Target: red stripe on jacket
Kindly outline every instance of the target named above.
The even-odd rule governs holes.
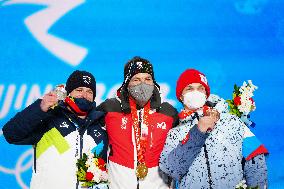
[[[258,155],[263,154],[268,154],[269,153],[267,149],[266,149],[264,145],[260,145],[257,149],[250,154],[246,159],[246,161],[250,160]]]

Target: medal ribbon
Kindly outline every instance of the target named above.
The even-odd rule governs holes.
[[[75,111],[78,115],[82,116],[86,116],[87,114],[87,112],[85,112],[79,109],[79,108],[74,101],[75,100],[71,97],[66,97],[65,99],[65,103],[71,107],[71,109]]]
[[[196,111],[198,110],[190,110],[192,111],[183,109],[179,114],[180,115],[178,115],[180,119],[184,119],[189,116]],[[202,107],[203,111],[204,116],[206,113],[210,108],[210,107],[205,105]]]
[[[135,101],[131,96],[129,100],[130,101],[131,113],[132,114],[133,126],[135,136],[137,155],[137,160],[139,164],[145,163],[145,155],[147,143],[148,134],[149,130],[149,125],[148,121],[149,115],[150,106],[150,102],[149,102],[144,106],[144,110],[143,123],[148,129],[148,132],[145,132],[141,133],[141,131],[140,124],[142,124],[142,122],[143,121],[138,119],[142,119],[142,116],[140,114],[138,118],[136,105]],[[141,126],[142,128],[143,126],[141,125]]]

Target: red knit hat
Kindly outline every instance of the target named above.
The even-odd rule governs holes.
[[[209,86],[205,75],[197,70],[193,69],[188,69],[182,73],[179,78],[177,82],[176,89],[176,96],[179,101],[182,94],[183,89],[190,84],[194,83],[198,83],[202,84],[205,88],[207,96],[207,98],[209,97],[210,93],[210,88]]]

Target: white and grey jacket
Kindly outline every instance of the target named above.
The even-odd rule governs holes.
[[[179,182],[179,189],[186,189],[190,188],[197,189],[201,188],[220,189],[235,189],[237,184],[239,184],[242,180],[246,180],[248,186],[258,186],[262,189],[267,186],[267,170],[264,153],[259,153],[250,160],[246,160],[243,151],[250,144],[250,149],[255,146],[250,143],[244,142],[248,129],[241,120],[237,117],[228,113],[227,106],[224,100],[219,98],[214,95],[209,98],[213,103],[217,103],[215,107],[220,112],[220,118],[212,132],[208,133],[202,133],[197,129],[198,118],[203,113],[193,114],[180,121],[180,125],[170,130],[168,134],[166,142],[160,158],[160,169]],[[187,136],[188,138],[187,142],[182,142]]]

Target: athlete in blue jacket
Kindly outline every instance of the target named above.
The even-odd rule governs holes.
[[[96,83],[94,76],[89,72],[77,70],[70,75],[66,83],[66,89],[68,96],[64,102],[59,102],[55,93],[51,92],[46,95],[15,115],[3,128],[3,133],[7,141],[12,144],[33,145],[34,149],[34,166],[30,189],[74,189],[81,188],[81,183],[77,181],[76,171],[77,171],[76,163],[78,158],[81,158],[83,153],[93,150],[101,151],[100,155],[107,163],[107,149],[108,143],[107,134],[98,121],[104,116],[104,113],[94,110],[95,107]],[[106,188],[106,185],[101,185],[93,188]],[[52,108],[57,104],[56,108]]]

